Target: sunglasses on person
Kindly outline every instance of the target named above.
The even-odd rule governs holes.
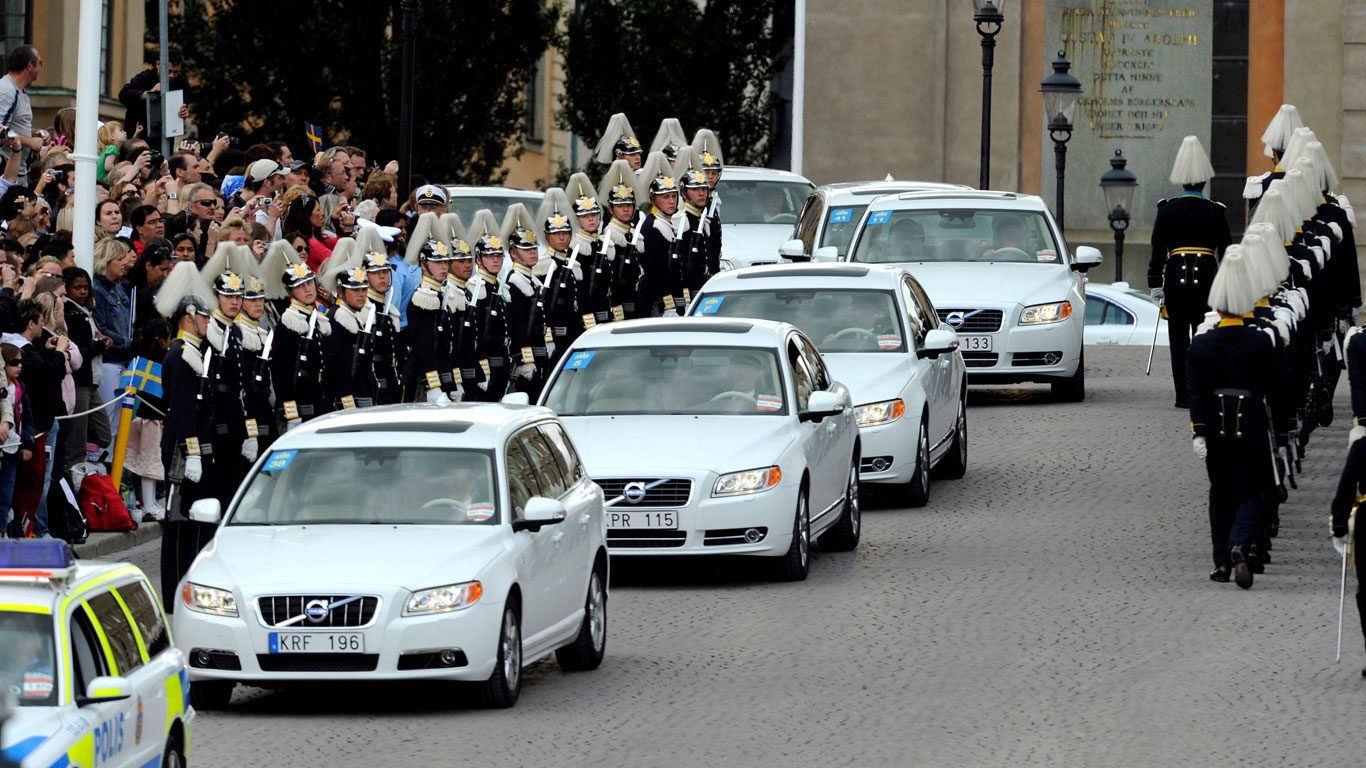
[[[131,188],[126,189],[121,193],[121,197],[125,198],[129,198],[134,197],[138,195],[138,189],[129,187]]]
[[[308,248],[307,244],[298,244],[293,247],[297,253],[303,254],[307,252]]]
[[[207,207],[213,208],[219,205],[220,201],[216,199],[203,199],[195,201],[195,203],[202,206]]]

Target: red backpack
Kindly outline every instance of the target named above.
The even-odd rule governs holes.
[[[115,488],[110,477],[104,475],[92,474],[83,478],[78,495],[79,508],[88,520],[88,524],[90,532],[113,532],[134,530],[136,526],[132,520],[121,496]]]

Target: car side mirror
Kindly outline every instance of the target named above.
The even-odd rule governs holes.
[[[803,241],[799,239],[792,239],[783,243],[779,248],[779,256],[790,261],[809,261],[810,257],[805,251],[805,245]]]
[[[917,350],[917,357],[921,359],[936,358],[945,353],[951,353],[959,347],[960,342],[955,331],[944,329],[936,329],[927,333],[921,348]]]
[[[835,416],[844,412],[845,405],[841,396],[835,392],[825,391],[816,391],[811,393],[807,407],[798,414],[799,421],[804,422],[810,421],[819,422],[830,416]]]
[[[524,392],[510,392],[501,398],[500,403],[506,405],[530,405],[529,394]]]
[[[118,701],[130,698],[133,692],[131,684],[126,678],[114,676],[101,676],[95,678],[88,684],[83,696],[77,696],[77,706],[85,706],[91,704]]]
[[[833,246],[826,246],[815,249],[810,260],[816,262],[838,262],[840,259],[837,247]]]
[[[1089,246],[1078,246],[1075,251],[1074,256],[1074,262],[1071,266],[1071,269],[1078,272],[1086,272],[1090,269],[1101,264],[1103,258],[1101,252],[1096,248]]]
[[[542,526],[561,523],[565,519],[567,512],[563,503],[559,500],[541,496],[534,496],[527,501],[523,511],[523,519],[513,521],[512,526],[514,532],[523,530],[538,531]]]
[[[205,498],[194,502],[189,511],[189,517],[192,521],[209,524],[217,524],[222,518],[222,510],[220,501],[215,498]]]

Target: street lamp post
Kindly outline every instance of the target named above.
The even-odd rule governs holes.
[[[400,0],[402,40],[401,87],[399,125],[399,197],[404,197],[411,191],[412,129],[414,62],[414,52],[416,32],[416,22],[419,0]]]
[[[972,0],[977,31],[981,37],[983,79],[982,94],[981,147],[979,188],[984,190],[989,188],[992,69],[994,64],[995,37],[999,32],[1004,19],[1003,11],[1006,0]]]
[[[1059,51],[1058,56],[1052,63],[1053,73],[1045,77],[1041,83],[1047,128],[1054,144],[1056,175],[1056,191],[1055,216],[1060,231],[1064,226],[1064,190],[1066,143],[1072,134],[1075,109],[1082,91],[1080,81],[1069,73],[1071,64],[1065,57],[1065,51]]]
[[[1114,232],[1115,246],[1115,282],[1123,281],[1122,259],[1125,231],[1130,223],[1133,200],[1138,182],[1134,173],[1126,168],[1127,162],[1121,150],[1117,149],[1110,161],[1111,169],[1103,174],[1100,183],[1108,213],[1109,224]]]

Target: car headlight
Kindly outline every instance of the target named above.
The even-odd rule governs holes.
[[[780,468],[775,466],[753,469],[721,475],[715,483],[712,496],[718,496],[747,494],[765,491],[775,486],[780,482],[782,475]]]
[[[408,598],[403,611],[403,616],[421,615],[455,611],[467,608],[475,604],[483,594],[482,585],[478,580],[417,591]]]
[[[903,400],[899,399],[857,406],[855,410],[855,417],[857,425],[861,427],[878,425],[888,423],[897,420],[904,414],[905,406]]]
[[[229,617],[239,616],[234,596],[230,591],[186,582],[182,595],[184,604],[188,609],[198,612]]]
[[[1020,325],[1044,324],[1058,322],[1068,319],[1072,313],[1072,307],[1069,301],[1029,306],[1022,311],[1019,320]]]

